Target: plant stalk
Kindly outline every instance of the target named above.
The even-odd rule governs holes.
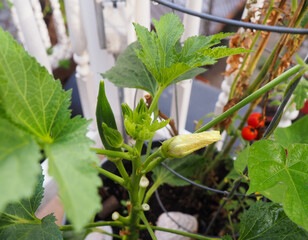
[[[237,111],[249,103],[258,98],[265,93],[280,83],[284,81],[294,74],[298,72],[301,68],[302,66],[298,64],[285,72],[253,93],[245,98],[241,101],[220,115],[218,116],[210,122],[202,127],[196,131],[195,132],[197,133],[205,131],[209,129],[217,124]]]

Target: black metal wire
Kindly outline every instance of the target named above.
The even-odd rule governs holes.
[[[250,23],[237,20],[224,18],[222,17],[214,16],[210,14],[197,12],[192,10],[173,3],[163,0],[152,0],[152,1],[163,5],[175,10],[205,19],[211,21],[222,23],[226,24],[240,27],[247,28],[264,31],[281,33],[300,34],[308,34],[308,29],[291,28],[287,27],[271,26],[259,24]]]
[[[191,180],[186,178],[172,169],[167,166],[163,161],[161,164],[161,166],[162,164],[165,168],[178,177],[187,182],[202,189],[210,191],[228,196],[230,193],[231,192],[219,190],[208,187],[204,185],[199,184]],[[238,193],[234,194],[238,196],[249,197],[255,197],[260,196],[262,195],[258,195],[254,194],[248,195]]]

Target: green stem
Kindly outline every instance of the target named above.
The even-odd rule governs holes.
[[[200,235],[192,233],[180,231],[178,230],[171,229],[160,227],[154,226],[150,226],[152,229],[161,231],[173,233],[184,236],[188,237],[192,239],[205,240],[220,240],[220,238],[213,238]],[[147,229],[147,227],[142,225],[139,225],[140,229]]]
[[[210,122],[199,129],[195,132],[202,132],[207,130],[214,126],[240,109],[249,103],[258,98],[265,93],[280,83],[284,81],[289,77],[296,73],[300,70],[302,66],[300,65],[296,65],[276,78],[248,96],[234,106],[229,109],[214,119]]]
[[[148,111],[150,114],[155,111],[157,104],[158,106],[158,103],[160,96],[162,93],[164,89],[163,87],[159,87],[157,92],[154,98]]]
[[[114,161],[114,162],[120,173],[125,182],[126,185],[129,186],[130,180],[129,176],[123,164],[122,160],[117,160],[119,161]]]
[[[139,236],[139,231],[138,227],[140,219],[139,216],[139,212],[141,211],[139,197],[139,185],[142,175],[139,174],[141,166],[141,152],[143,144],[143,141],[139,140],[137,140],[135,144],[135,147],[139,157],[135,157],[132,161],[131,187],[131,188],[128,189],[131,205],[131,210],[129,214],[129,224],[126,230],[130,233],[127,237],[127,239],[133,240],[137,240]]]
[[[124,143],[123,142],[122,147],[125,148],[128,152],[133,153],[134,153],[134,151],[133,147],[130,146]]]
[[[147,203],[148,202],[150,198],[158,187],[162,184],[161,183],[160,181],[156,181],[147,192],[144,199],[144,203]]]
[[[144,214],[144,212],[140,212],[140,217],[143,222],[145,225],[152,239],[153,240],[157,240],[157,239],[147,219]]]
[[[119,235],[110,233],[98,228],[94,228],[93,227],[92,232],[97,232],[107,235],[112,236],[114,238],[122,239],[123,237]]]
[[[148,158],[151,152],[152,144],[153,142],[153,138],[151,138],[148,143],[146,154],[146,160]]]
[[[124,179],[112,173],[97,166],[93,163],[91,165],[98,170],[98,172],[111,179],[116,182],[122,186],[124,186],[124,188],[126,184],[124,180]]]
[[[120,158],[123,159],[132,160],[132,156],[130,154],[123,152],[109,150],[103,149],[93,148],[91,148],[89,149],[96,152],[96,154],[104,155],[112,157]]]
[[[85,229],[97,227],[102,226],[110,226],[122,228],[124,226],[123,223],[122,223],[118,221],[103,221],[99,222],[90,223],[83,227],[85,228]],[[63,226],[59,226],[59,230],[62,231],[72,231],[74,230],[73,225],[61,225]]]
[[[166,158],[162,157],[159,157],[157,158],[153,161],[150,162],[146,168],[141,171],[141,174],[145,174],[151,171],[158,165],[163,162]]]
[[[145,169],[146,169],[149,164],[150,163],[151,163],[153,159],[158,157],[161,156],[161,148],[159,148],[159,149],[148,157],[147,158],[145,162],[143,164],[142,168]]]

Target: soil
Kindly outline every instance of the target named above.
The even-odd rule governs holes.
[[[159,187],[158,191],[159,197],[164,206],[167,211],[178,211],[192,215],[197,217],[199,225],[198,233],[204,234],[206,228],[219,206],[223,197],[222,195],[213,194],[201,189],[190,185],[182,187],[176,187],[165,184]],[[115,210],[124,215],[128,214],[123,202],[128,201],[128,193],[123,187],[102,176],[104,187],[99,190],[102,197],[103,211],[97,215],[97,220],[111,220],[111,215]],[[216,236],[221,236],[227,233],[232,234],[226,227],[227,223],[228,223],[226,211],[223,209],[211,229],[209,235]],[[163,211],[154,194],[148,203],[152,209],[146,213],[147,218],[154,226],[159,216]],[[104,165],[104,168],[113,172],[118,175],[116,168],[112,162],[107,161]],[[227,171],[221,167],[221,171],[219,170],[221,177],[216,177],[217,183],[225,177]],[[140,239],[145,240],[151,239],[146,230],[140,233]],[[129,172],[130,166],[130,162],[124,160],[124,164]],[[114,228],[114,232],[118,233],[119,229]],[[151,179],[151,174],[148,174],[148,179]]]

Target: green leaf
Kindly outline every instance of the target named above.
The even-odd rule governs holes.
[[[275,139],[278,142],[285,148],[287,149],[289,144],[297,143],[301,143],[308,144],[308,116],[305,116],[298,120],[290,126],[285,128],[277,128],[274,133]]]
[[[173,63],[176,63],[177,55],[178,55],[175,49],[175,46],[179,40],[184,31],[184,28],[179,17],[172,13],[162,16],[159,22],[153,19],[153,22],[156,29],[156,34],[154,31],[150,32],[144,27],[137,24],[134,24],[139,43],[142,47],[142,49],[137,49],[136,52],[138,57],[145,65],[159,84],[160,86],[165,85],[164,74],[162,71],[171,67]]]
[[[180,19],[176,15],[171,13],[161,17],[160,21],[153,20],[157,34],[154,32],[150,32],[145,28],[137,24],[134,25],[139,42],[143,49],[137,49],[136,53],[138,57],[145,65],[160,86],[164,87],[177,82],[194,77],[206,70],[199,69],[195,70],[194,68],[205,65],[214,64],[216,61],[212,58],[201,53],[201,49],[211,46],[220,42],[219,39],[222,35],[216,37],[212,36],[206,37],[193,37],[186,40],[182,49],[180,46],[179,40],[184,31],[184,29]]]
[[[68,108],[70,104],[70,92],[65,92],[62,88],[60,81],[55,81],[51,75],[32,57],[7,33],[0,29],[0,99],[1,109],[4,113],[1,114],[9,119],[16,125],[20,127],[32,135],[46,155],[49,160],[49,174],[54,177],[59,186],[62,201],[67,212],[68,217],[78,230],[90,220],[94,213],[99,207],[100,200],[97,191],[97,186],[101,184],[97,172],[90,164],[97,160],[89,148],[91,142],[86,136],[88,121],[78,118],[70,119],[70,111]],[[34,165],[29,161],[30,154],[25,151],[18,151],[18,158],[26,158],[24,163],[29,165],[22,170],[26,171]],[[33,170],[19,175],[19,181],[23,181],[26,183],[32,179],[25,178],[30,174],[35,173],[35,166]],[[39,149],[34,147],[30,140],[29,148],[34,152]],[[26,191],[19,187],[14,186],[13,191]],[[33,153],[33,159],[37,162],[38,155]],[[9,170],[6,174],[12,173],[17,166]],[[11,177],[4,180],[5,184],[9,185],[8,181]],[[85,190],[86,194],[76,192],[81,190]],[[0,134],[4,134],[8,130],[3,129]],[[14,147],[14,144],[10,142],[10,146]]]
[[[303,18],[300,24],[300,25],[302,28],[306,28],[306,26],[308,22],[308,13],[307,11]]]
[[[306,79],[302,79],[299,83],[295,90],[294,91],[293,96],[294,94],[294,101],[296,104],[296,109],[299,110],[304,106],[306,98],[307,100],[308,98],[308,81]]]
[[[189,178],[193,177],[197,169],[199,169],[203,167],[202,162],[202,156],[193,154],[181,158],[169,160],[168,158],[165,162],[170,168],[187,178]],[[191,184],[181,179],[172,173],[162,165],[159,165],[153,169],[153,173],[152,177],[155,182],[160,182],[160,184],[166,183],[175,186],[185,186]]]
[[[268,104],[271,106],[278,106],[282,103],[280,102],[282,101],[276,100],[272,101]]]
[[[103,128],[103,124],[105,124],[110,128],[115,130],[116,132],[117,128],[117,127],[115,119],[113,112],[106,95],[104,81],[101,81],[99,87],[99,91],[97,99],[96,114],[96,118],[97,126],[101,140],[105,148],[105,149],[112,150],[116,150],[120,151],[122,149],[112,146],[108,141],[106,135]]]
[[[243,171],[247,165],[248,163],[248,158],[250,146],[248,144],[247,147],[240,152],[237,156],[236,160],[234,162],[234,167],[237,172],[241,174],[243,173]]]
[[[97,189],[101,184],[100,178],[98,178],[96,170],[90,164],[98,161],[94,153],[90,152],[89,148],[92,143],[85,135],[87,130],[88,122],[87,120],[75,117],[67,124],[61,133],[52,144],[46,144],[45,150],[49,160],[49,174],[54,177],[59,185],[59,193],[69,220],[74,224],[76,230],[79,231],[101,208],[100,199],[97,193]]]
[[[260,192],[268,190],[278,185],[286,185],[279,190],[283,191],[278,195],[283,196],[282,202],[284,210],[288,217],[293,221],[307,230],[308,228],[308,184],[308,144],[289,144],[287,150],[287,155],[285,149],[279,144],[273,141],[267,140],[260,140],[252,145],[249,152],[248,165],[250,184],[247,194],[254,192]],[[272,200],[270,195],[265,195]]]
[[[0,190],[1,194],[0,203],[0,212],[9,202],[13,202],[25,197],[29,197],[33,194],[33,190],[37,181],[37,177],[41,171],[39,161],[41,158],[40,149],[30,134],[23,131],[15,126],[7,120],[0,118],[0,131],[1,135],[0,142]]]
[[[0,86],[0,99],[7,115],[11,118],[13,122],[23,127],[44,141],[52,141],[50,135],[57,114],[61,108],[67,108],[69,105],[69,97],[70,93],[65,93],[62,89],[60,81],[54,81],[53,77],[48,73],[46,69],[40,66],[33,57],[29,56],[25,50],[7,33],[0,29]]]
[[[119,87],[135,88],[142,89],[148,92],[153,96],[154,96],[157,90],[157,84],[151,73],[147,69],[140,59],[138,59],[134,49],[140,49],[141,47],[138,42],[133,42],[135,43],[130,44],[126,49],[118,58],[115,66],[102,75],[103,77],[107,79],[114,84]]]
[[[203,54],[213,58],[215,59],[219,59],[227,56],[239,54],[252,52],[252,51],[247,49],[241,48],[228,48],[224,46],[219,47],[206,49],[205,49],[203,53]]]
[[[277,204],[259,201],[250,206],[249,211],[245,211],[241,219],[240,230],[240,236],[239,240],[247,240],[251,239],[258,240],[279,240],[283,239],[288,240],[299,240],[308,238],[308,233],[304,230],[300,228],[288,218],[281,207]]]
[[[51,214],[46,216],[42,219],[38,219],[35,215],[35,212],[39,206],[43,197],[44,189],[42,186],[43,182],[43,176],[42,174],[36,186],[34,194],[31,197],[23,199],[20,201],[8,205],[4,212],[0,213],[0,239],[13,240],[17,239],[22,240],[39,240],[44,239],[57,240],[62,239],[62,235],[58,227],[55,223],[55,217]],[[35,180],[38,180],[37,176]]]

